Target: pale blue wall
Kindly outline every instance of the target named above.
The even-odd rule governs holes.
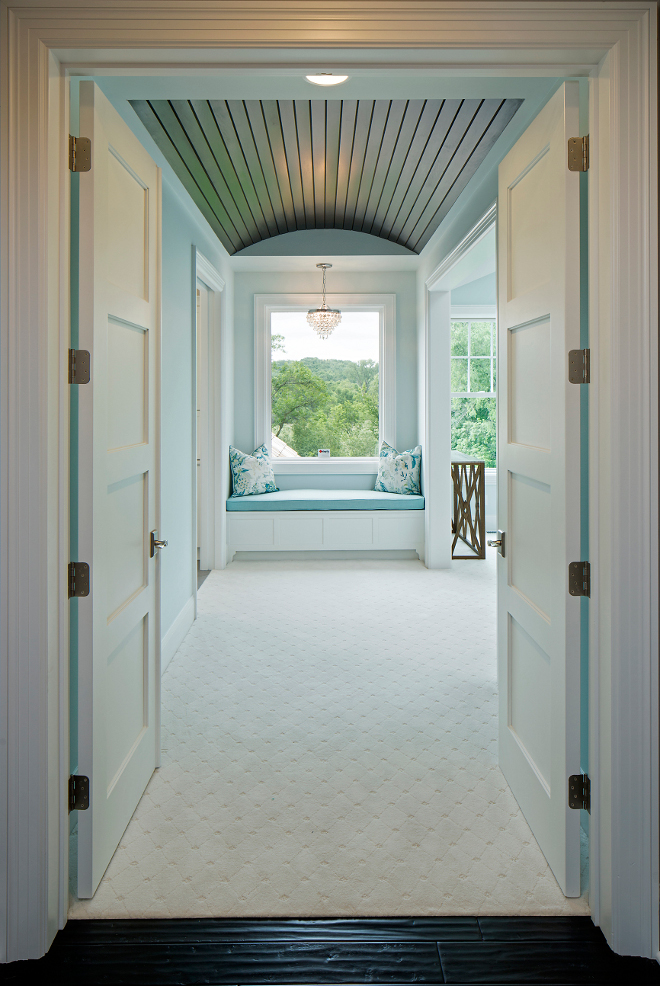
[[[414,257],[414,253],[402,245],[378,236],[354,230],[320,228],[312,229],[298,230],[274,236],[251,245],[238,252],[236,257],[259,256],[315,256],[319,255],[334,256],[359,256],[394,255]]]
[[[344,489],[373,490],[376,482],[377,472],[365,474],[348,474],[344,473],[333,475],[324,475],[311,471],[306,474],[284,475],[278,472],[277,459],[272,463],[278,488],[283,490],[304,489],[323,489],[340,490]]]
[[[492,273],[461,286],[451,291],[451,304],[464,306],[475,305],[496,305],[497,299],[496,273]]]
[[[218,270],[227,283],[221,297],[221,317],[224,325],[230,325],[232,316],[232,275],[226,252],[193,205],[189,205],[168,183],[163,183],[162,260],[162,357],[161,536],[168,540],[168,548],[161,552],[161,631],[164,636],[192,594],[193,578],[193,492],[192,469],[195,460],[193,398],[195,384],[194,361],[196,331],[194,249],[199,249]]]
[[[416,277],[414,272],[362,272],[333,270],[329,287],[330,293],[396,294],[396,389],[397,407],[396,446],[400,449],[410,448],[415,443],[417,431],[416,312]],[[307,272],[243,272],[235,274],[235,370],[234,437],[236,446],[248,452],[253,451],[255,438],[254,411],[254,294],[262,294],[319,292],[319,273],[315,270]],[[356,487],[360,488],[360,481],[356,481]]]

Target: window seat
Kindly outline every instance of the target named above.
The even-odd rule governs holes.
[[[420,495],[405,495],[365,490],[343,490],[303,489],[301,490],[289,490],[250,496],[230,497],[227,501],[227,512],[311,511],[384,510],[424,510],[424,497]]]
[[[227,502],[227,560],[231,561],[236,552],[343,551],[386,551],[415,550],[422,560],[424,556],[425,526],[424,496],[391,494],[365,490],[351,490],[305,489],[231,498]]]

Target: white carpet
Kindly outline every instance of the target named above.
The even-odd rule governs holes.
[[[234,562],[225,572],[212,572],[199,592],[199,616],[163,678],[163,766],[154,775],[93,900],[72,900],[69,917],[324,916],[536,914],[586,914],[588,898],[564,899],[497,765],[494,562],[457,562],[451,571],[429,571],[416,561]]]

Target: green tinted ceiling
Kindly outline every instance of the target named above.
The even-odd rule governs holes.
[[[270,237],[296,230],[330,228],[354,230],[382,237],[419,254],[522,103],[522,99],[495,99],[327,100],[131,100],[131,105],[230,254]]]

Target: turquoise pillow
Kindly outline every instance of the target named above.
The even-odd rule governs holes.
[[[381,492],[409,495],[420,495],[421,445],[401,453],[387,443],[383,441],[380,448],[378,474],[374,490]]]
[[[242,496],[276,492],[278,491],[267,448],[265,444],[249,455],[230,445],[229,450],[232,479],[232,496]]]

